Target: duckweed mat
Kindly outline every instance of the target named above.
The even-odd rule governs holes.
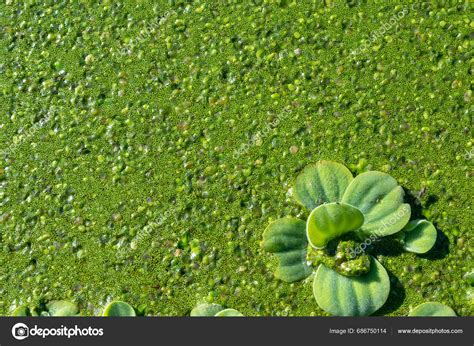
[[[414,218],[429,219],[437,229],[436,246],[426,254],[407,253],[392,245],[377,242],[378,260],[388,272],[391,288],[387,302],[375,315],[406,316],[416,305],[433,300],[450,306],[458,315],[474,315],[472,237],[473,149],[473,13],[470,1],[293,1],[289,0],[217,1],[5,1],[0,6],[0,314],[8,315],[19,306],[38,308],[54,300],[67,300],[78,304],[81,315],[99,315],[111,300],[127,301],[139,315],[187,315],[200,303],[214,303],[249,316],[283,316],[326,315],[313,298],[311,279],[289,284],[273,277],[278,260],[261,249],[262,233],[271,221],[289,215],[306,218],[309,214],[293,200],[292,186],[305,165],[327,159],[343,163],[356,175],[372,169],[388,173],[403,187]]]

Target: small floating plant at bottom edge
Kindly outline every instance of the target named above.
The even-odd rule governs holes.
[[[218,304],[210,304],[204,303],[198,305],[191,311],[190,316],[195,317],[241,317],[245,315],[234,309],[225,308]]]
[[[45,304],[42,304],[42,307],[31,308],[23,305],[16,308],[11,314],[11,316],[41,316],[45,317],[49,316],[60,317],[75,316],[79,316],[79,308],[75,303],[64,300],[52,300]]]
[[[129,304],[123,301],[112,301],[104,308],[103,312],[103,316],[110,317],[132,317],[136,316],[136,313],[133,307]]]
[[[77,304],[64,300],[53,300],[45,304],[43,303],[41,308],[30,308],[23,305],[18,307],[12,312],[11,316],[40,316],[44,317],[49,316],[53,316],[57,317],[60,316],[64,317],[69,316],[80,316],[79,312],[79,308]],[[133,307],[127,303],[122,301],[112,301],[103,310],[102,316],[114,317],[123,316],[136,316],[136,313]]]
[[[450,307],[440,303],[436,302],[426,302],[417,306],[409,312],[408,316],[413,317],[427,316],[446,317],[452,317],[457,316],[454,310]]]
[[[383,172],[371,171],[360,174],[354,178],[351,173],[344,165],[329,161],[320,161],[315,164],[308,165],[297,177],[293,190],[294,197],[300,204],[311,212],[306,222],[295,217],[285,217],[272,222],[264,231],[262,245],[263,249],[276,255],[279,264],[275,272],[276,277],[286,282],[295,282],[306,278],[315,271],[313,286],[313,293],[318,306],[333,315],[344,316],[365,316],[373,314],[385,304],[390,292],[390,280],[387,272],[377,258],[366,251],[356,251],[362,244],[399,233],[392,240],[401,242],[406,251],[417,253],[424,253],[430,250],[436,240],[436,230],[432,224],[425,220],[415,220],[409,223],[411,212],[409,204],[404,203],[404,192],[393,177]]]

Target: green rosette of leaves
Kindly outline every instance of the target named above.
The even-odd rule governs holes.
[[[411,210],[409,204],[404,203],[404,189],[388,174],[376,171],[365,172],[355,177],[344,165],[329,161],[321,161],[304,168],[297,178],[293,190],[294,198],[311,213],[305,222],[297,218],[287,217],[271,222],[264,232],[262,246],[264,250],[275,255],[279,262],[274,275],[285,282],[294,282],[308,277],[316,267],[313,284],[313,291],[316,301],[321,308],[333,315],[346,316],[368,316],[384,306],[390,292],[390,280],[385,269],[376,258],[364,253],[356,253],[354,247],[368,239],[372,242],[378,238],[392,235],[404,229],[402,240],[405,250],[417,253],[424,253],[433,246],[433,226],[425,220],[417,220],[407,226],[411,215]]]

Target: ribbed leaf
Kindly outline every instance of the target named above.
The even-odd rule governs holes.
[[[320,248],[324,248],[330,240],[334,239],[346,233],[359,229],[362,225],[364,221],[364,216],[359,210],[349,205],[335,202],[337,203],[332,203],[324,204],[314,209],[311,213],[307,221],[306,231],[309,242],[313,247]]]
[[[408,316],[456,316],[456,314],[452,308],[443,304],[436,302],[428,302],[421,304],[416,307],[409,312]]]
[[[197,317],[201,316],[204,317],[211,316],[215,316],[216,314],[224,309],[221,305],[217,304],[208,304],[204,303],[197,306],[191,311],[190,316]]]
[[[428,252],[434,245],[436,241],[437,236],[437,232],[435,228],[432,223],[426,220],[415,220],[409,222],[403,230],[404,235],[403,244],[404,249],[407,251],[420,254]]]
[[[342,201],[359,209],[363,214],[365,219],[364,224],[358,233],[363,237],[373,234],[381,237],[393,234],[401,230],[408,222],[411,214],[411,210],[409,204],[403,204],[404,192],[393,177],[385,173],[375,171],[371,171],[360,174],[350,183],[345,192]]]
[[[296,180],[294,190],[294,195],[297,201],[305,207],[311,210],[324,203],[336,202],[340,201],[347,187],[353,178],[352,174],[344,165],[330,161],[320,161],[315,164],[311,164],[305,167]]]
[[[388,297],[390,289],[390,281],[387,273],[383,266],[372,256],[370,272],[364,275],[356,277],[349,277],[342,275],[331,269],[323,265],[319,266],[314,279],[313,288],[314,295],[319,306],[324,310],[336,316],[366,316],[370,315],[382,307],[386,301]]]
[[[217,317],[240,317],[244,316],[243,314],[238,311],[234,309],[225,309],[214,315]]]
[[[311,269],[306,262],[307,245],[306,232],[306,226],[305,222],[299,219],[290,217],[285,217],[277,220],[271,223],[264,232],[262,245],[265,250],[276,255],[279,261],[279,266],[275,272],[275,276],[280,279],[287,282],[292,282],[300,280],[310,275]]]

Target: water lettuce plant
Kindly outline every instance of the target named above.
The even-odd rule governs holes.
[[[283,281],[292,282],[306,278],[315,270],[313,285],[313,291],[317,304],[324,310],[333,315],[350,316],[364,316],[372,314],[384,305],[390,293],[390,281],[386,270],[376,258],[365,251],[356,251],[360,244],[370,244],[380,238],[390,236],[400,232],[397,238],[403,245],[404,250],[416,253],[426,253],[436,242],[436,230],[432,224],[425,220],[417,220],[409,222],[411,214],[410,204],[404,203],[404,190],[389,174],[377,171],[371,171],[360,174],[354,178],[351,172],[342,164],[330,161],[320,161],[304,168],[297,178],[293,190],[293,194],[297,202],[310,211],[306,222],[295,217],[285,217],[272,222],[264,231],[262,246],[267,252],[275,254],[279,263],[274,275]]]
[[[38,308],[30,308],[26,306],[22,305],[16,308],[11,314],[11,316],[44,316],[42,317],[51,316],[59,317],[74,316],[79,316],[79,309],[78,305],[72,302],[64,300],[52,300]]]
[[[218,304],[210,304],[204,303],[198,305],[191,311],[190,316],[195,317],[241,317],[244,315],[238,311],[234,309],[229,308],[225,308]]]
[[[417,306],[409,312],[408,316],[439,316],[437,317],[457,316],[452,308],[443,304],[436,302],[427,302]]]
[[[16,307],[11,314],[11,316],[63,316],[61,317],[70,316],[79,316],[79,309],[78,305],[72,302],[64,300],[52,300],[38,307],[30,308],[23,305]],[[105,316],[136,316],[136,313],[133,307],[127,303],[122,301],[111,301],[104,309],[102,315]]]
[[[105,307],[103,312],[103,316],[116,317],[131,317],[136,316],[136,315],[135,311],[132,306],[125,302],[121,301],[112,301]]]
[[[77,305],[77,304],[68,301],[62,300],[54,300],[56,301],[51,301],[46,304],[47,312],[43,312],[42,315],[47,316],[77,316],[79,313],[79,309]]]
[[[226,309],[222,310],[213,316],[218,317],[241,317],[244,315],[238,311],[234,309]]]

